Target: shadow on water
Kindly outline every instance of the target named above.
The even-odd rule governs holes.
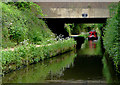
[[[75,47],[78,49],[82,47],[80,46],[84,43],[85,39],[84,37],[73,37],[76,42],[77,42],[77,46]]]
[[[77,49],[77,57],[75,59],[74,63],[74,67],[70,68],[71,69],[66,69],[64,72],[64,76],[62,78],[66,80],[104,80],[103,76],[102,75],[102,61],[101,63],[102,56],[101,49],[99,43],[100,45],[100,41],[91,41],[85,40],[80,49]]]
[[[107,82],[107,83],[111,83],[111,85],[119,84],[120,85],[120,81],[119,76],[118,77],[116,70],[115,72],[115,67],[113,63],[111,58],[108,57],[107,53],[105,53],[102,59],[103,67],[102,71],[103,69],[103,75],[105,78]]]
[[[113,64],[112,66],[111,61],[112,60],[106,59],[106,55],[103,55],[103,53],[101,41],[100,39],[97,40],[91,41],[85,40],[83,44],[82,43],[78,43],[77,47],[78,46],[80,45],[80,48],[77,48],[76,51],[72,51],[55,57],[44,61],[36,64],[31,65],[25,68],[12,73],[8,74],[3,77],[3,83],[41,83],[87,83],[108,83],[113,84],[118,83],[119,80],[118,79],[113,68]]]

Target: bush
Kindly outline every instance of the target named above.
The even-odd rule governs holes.
[[[120,49],[119,51],[120,47],[120,33],[119,35],[120,31],[120,23],[119,25],[120,19],[120,4],[119,2],[116,8],[114,8],[114,16],[113,14],[112,14],[112,18],[107,19],[107,24],[104,30],[105,30],[104,33],[103,41],[104,45],[105,48],[108,53],[109,53],[110,57],[112,57],[115,65],[117,69],[119,64],[120,66]],[[111,10],[113,11],[113,9]],[[112,13],[113,13],[112,11],[111,14]]]
[[[19,5],[23,2],[19,2],[18,4],[19,4],[18,6],[11,4],[9,5],[8,3],[7,5],[3,3],[2,4],[2,47],[6,48],[7,47],[12,47],[19,44],[25,40],[28,40],[28,43],[35,43],[43,41],[47,38],[47,39],[55,37],[53,36],[55,35],[51,32],[50,28],[49,30],[46,24],[42,19],[38,19],[34,13],[28,8],[30,7],[26,8],[25,8],[26,6],[21,7],[20,9]],[[32,4],[33,7],[34,5],[34,9],[35,8],[35,4]],[[40,10],[41,17],[43,15]],[[15,3],[17,4],[17,2],[12,2],[10,3]],[[28,3],[24,1],[24,5],[26,5],[25,3]],[[40,6],[38,6],[36,4],[37,8],[36,9]],[[10,41],[9,43],[5,43],[9,41]],[[32,3],[31,1],[30,3]]]
[[[32,64],[33,63],[41,61],[39,60],[44,60],[44,59],[52,57],[57,55],[61,53],[63,53],[67,51],[73,50],[75,45],[76,45],[76,41],[75,43],[74,39],[69,38],[66,40],[67,39],[56,41],[58,42],[50,45],[46,45],[38,47],[36,47],[36,45],[29,44],[26,46],[24,45],[17,48],[16,47],[14,51],[9,50],[7,51],[2,51],[2,63],[3,69],[2,67],[3,72],[8,72],[12,70],[16,70],[14,69],[19,68],[23,66],[24,65]]]

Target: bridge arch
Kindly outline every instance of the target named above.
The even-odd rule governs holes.
[[[107,18],[46,18],[42,19],[45,20],[47,25],[48,25],[48,26],[53,32],[54,33],[58,35],[62,34],[63,35],[66,37],[70,36],[69,35],[67,31],[66,31],[64,27],[65,23],[87,23],[85,24],[90,23],[106,23]]]

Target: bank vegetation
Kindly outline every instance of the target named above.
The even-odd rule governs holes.
[[[105,49],[111,58],[113,59],[114,63],[115,66],[118,71],[119,69],[118,73],[120,70],[119,71],[120,67],[120,3],[115,4],[116,3],[111,4],[109,8],[110,8],[110,16],[112,17],[107,19],[107,23],[104,29],[104,33],[103,42]]]
[[[57,55],[74,49],[76,42],[71,38],[62,38],[62,35],[58,36],[54,36],[56,35],[50,30],[45,22],[37,17],[38,14],[42,17],[46,16],[43,14],[41,9],[40,6],[36,5],[35,3],[29,2],[8,2],[6,3],[0,3],[0,5],[2,5],[2,46],[2,69],[3,73],[8,73],[15,70],[27,65],[39,62],[46,59]],[[11,48],[15,49],[13,50],[9,49]],[[34,9],[35,11],[32,10]],[[5,50],[6,49],[8,50]]]

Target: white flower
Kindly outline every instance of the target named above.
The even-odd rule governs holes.
[[[12,23],[9,24],[12,25]]]

